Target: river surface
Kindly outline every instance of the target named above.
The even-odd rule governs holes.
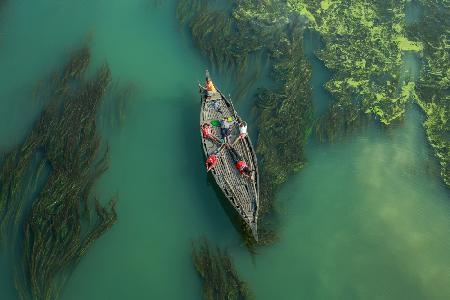
[[[248,253],[219,200],[205,173],[198,129],[199,99],[196,86],[209,65],[194,46],[187,33],[181,30],[175,16],[176,1],[64,0],[9,0],[0,14],[0,151],[5,151],[23,141],[43,106],[30,97],[37,83],[62,66],[71,51],[79,47],[90,34],[94,65],[108,61],[115,81],[134,84],[137,91],[127,105],[125,124],[120,128],[109,126],[105,116],[99,116],[100,129],[111,150],[111,167],[96,185],[96,192],[104,201],[118,193],[118,223],[95,243],[73,272],[60,297],[65,300],[88,299],[201,299],[201,283],[191,263],[191,242],[204,236],[216,244],[228,248],[239,272],[249,284],[257,299],[450,299],[450,207],[449,192],[440,180],[438,166],[427,143],[421,124],[423,117],[416,107],[410,106],[404,122],[386,130],[373,124],[333,144],[318,143],[313,136],[307,146],[308,163],[305,168],[280,189],[275,200],[280,217],[280,242],[260,250],[253,256]],[[317,114],[322,113],[330,101],[330,96],[321,86],[330,75],[323,65],[309,53],[313,69],[313,91]],[[2,248],[0,255],[0,300],[16,300],[8,251]],[[251,119],[251,96],[244,99],[236,99],[235,103],[242,116]],[[236,89],[229,77],[213,71],[215,82],[225,91]],[[305,50],[317,49],[318,43],[311,38],[312,47]],[[413,64],[405,70],[417,70]],[[415,60],[407,58],[405,65]]]

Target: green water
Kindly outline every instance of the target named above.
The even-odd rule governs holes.
[[[107,61],[111,67],[113,79],[136,85],[136,93],[128,105],[125,124],[120,130],[100,121],[103,138],[109,142],[111,151],[111,167],[96,186],[96,191],[105,200],[117,192],[119,222],[95,244],[74,271],[60,299],[200,299],[201,285],[190,260],[191,241],[205,235],[216,244],[228,247],[239,271],[259,299],[450,299],[450,204],[448,191],[440,181],[437,164],[426,142],[421,125],[422,115],[412,106],[404,123],[387,130],[374,126],[359,131],[335,144],[318,144],[313,137],[307,147],[308,163],[304,170],[290,179],[277,195],[276,206],[281,216],[280,243],[261,249],[254,258],[247,252],[206,177],[198,132],[199,102],[196,85],[209,65],[194,47],[188,35],[179,29],[175,16],[175,1],[163,1],[156,7],[153,1],[136,0],[124,1],[62,1],[50,0],[40,1],[10,0],[2,11],[0,47],[0,147],[2,151],[11,148],[23,139],[43,105],[30,99],[35,83],[61,66],[72,49],[79,46],[88,34],[92,34],[94,65]],[[312,61],[316,112],[320,115],[330,100],[321,86],[329,75],[319,61]],[[16,299],[7,252],[2,248],[0,263],[0,299]],[[235,100],[237,108],[245,118],[251,118],[251,99]],[[223,89],[234,90],[229,76],[214,72],[213,76]],[[415,74],[416,66],[407,66],[413,59],[407,58],[405,68]]]

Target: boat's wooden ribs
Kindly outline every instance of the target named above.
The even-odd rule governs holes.
[[[217,183],[224,192],[227,197],[248,224],[252,223],[256,226],[256,211],[257,205],[257,188],[255,183],[240,174],[235,168],[233,159],[230,154],[228,149],[224,148],[219,157],[219,161],[216,167],[212,171]],[[209,123],[213,120],[221,120],[225,117],[232,117],[235,121],[237,116],[232,106],[223,99],[221,95],[218,93],[212,96],[210,100],[202,101],[202,106],[201,123],[207,122]],[[251,170],[256,170],[255,158],[250,152],[249,142],[246,138],[236,143],[234,147],[246,161]],[[215,143],[209,140],[205,140],[203,144],[208,156],[211,154],[219,147]],[[228,140],[231,145],[239,135],[239,130],[238,126],[233,126]],[[220,127],[213,127],[213,134],[217,137],[221,137]],[[215,109],[211,102],[219,101],[219,109]]]

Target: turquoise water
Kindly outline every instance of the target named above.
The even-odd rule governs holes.
[[[111,151],[111,167],[96,186],[96,191],[105,201],[114,194],[119,194],[118,223],[96,243],[74,271],[60,299],[200,299],[201,285],[190,260],[191,241],[205,235],[215,243],[228,248],[242,277],[248,281],[258,299],[450,299],[450,210],[449,193],[440,180],[437,164],[428,146],[421,126],[422,115],[412,106],[404,123],[387,130],[374,126],[359,131],[335,144],[318,144],[313,137],[307,147],[308,163],[304,170],[290,179],[277,195],[276,206],[281,216],[280,243],[261,249],[253,257],[247,252],[206,177],[198,132],[199,101],[196,86],[209,65],[194,47],[188,35],[180,29],[175,17],[175,1],[164,1],[158,6],[152,1],[137,0],[123,1],[31,1],[8,1],[2,12],[0,48],[0,120],[0,150],[8,150],[23,139],[43,105],[31,98],[34,85],[63,64],[69,53],[90,35],[95,65],[108,61],[114,79],[122,84],[133,83],[137,90],[127,106],[126,120],[122,128],[111,128],[107,122],[100,122],[103,138],[109,142]],[[7,252],[2,249],[0,263],[0,299],[16,299]],[[328,76],[319,61],[314,61],[313,86],[318,115],[326,108],[329,98],[320,85]],[[213,76],[222,89],[232,92],[237,90],[228,76],[214,72]],[[251,100],[235,99],[237,108],[245,118],[251,118]]]

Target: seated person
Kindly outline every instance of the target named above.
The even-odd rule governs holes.
[[[206,139],[210,139],[212,141],[216,143],[221,144],[220,140],[215,136],[212,133],[212,128],[210,124],[206,123],[203,123],[201,127],[202,137]]]
[[[206,161],[206,166],[207,172],[208,172],[214,168],[217,164],[218,162],[218,158],[216,154],[214,153],[210,155],[209,155]]]
[[[239,125],[239,130],[240,134],[233,143],[234,146],[240,139],[244,139],[247,135],[247,123],[244,121],[242,121]]]
[[[249,169],[249,168],[246,163],[241,156],[237,151],[237,150],[232,147],[230,147],[230,153],[235,164],[236,169],[243,175],[247,177],[252,180],[254,179],[253,176],[253,171]]]
[[[216,92],[217,94],[217,90],[214,85],[212,81],[208,77],[206,80],[206,89],[205,87],[207,95],[207,96],[211,96],[215,94]]]
[[[205,163],[206,165],[207,172],[208,172],[214,168],[218,163],[219,162],[218,157],[220,153],[221,153],[225,146],[225,144],[222,144],[220,147],[211,154],[208,157]]]

